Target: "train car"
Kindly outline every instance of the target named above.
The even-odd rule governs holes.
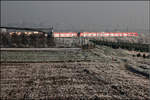
[[[80,37],[120,37],[133,36],[138,36],[138,33],[134,32],[82,32],[81,34],[80,32]]]
[[[93,32],[81,32],[80,35],[80,37],[97,37],[97,33]]]
[[[77,37],[77,33],[75,32],[67,32],[69,33],[63,32],[54,32],[53,35],[54,33],[54,37]]]

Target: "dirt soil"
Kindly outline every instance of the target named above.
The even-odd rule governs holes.
[[[1,89],[1,99],[8,99],[10,100],[15,99],[19,100],[24,99],[36,99],[59,100],[88,100],[86,99],[95,100],[122,100],[127,99],[146,100],[150,99],[150,91],[149,87],[150,85],[149,81],[150,82],[148,78],[138,74],[131,72],[125,68],[124,64],[122,63],[110,62],[112,63],[104,63],[98,61],[94,62],[78,62],[50,63],[2,63],[1,66],[1,73],[0,71],[1,79],[1,83],[0,81]]]

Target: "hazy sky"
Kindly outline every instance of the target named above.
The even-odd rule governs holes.
[[[65,29],[76,31],[96,31],[108,29],[109,30],[117,28],[117,29],[121,28],[126,29],[128,25],[128,30],[133,29],[148,29],[149,23],[149,2],[147,1],[94,1],[43,1],[20,1],[22,2],[16,1],[3,1],[1,4],[1,24],[4,26],[10,26],[31,27],[49,27],[49,25],[54,25],[56,30],[67,30]]]

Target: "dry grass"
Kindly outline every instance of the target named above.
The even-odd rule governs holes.
[[[128,99],[150,99],[149,86],[150,85],[148,77],[146,77],[141,74],[133,72],[127,69],[125,65],[131,65],[142,68],[148,68],[146,67],[140,67],[141,65],[148,66],[150,65],[150,59],[146,59],[134,57],[132,57],[132,53],[126,50],[118,49],[119,50],[112,49],[108,47],[103,46],[101,47],[96,47],[95,49],[80,51],[74,51],[54,52],[20,52],[22,53],[7,52],[6,57],[3,56],[7,62],[7,60],[16,60],[18,63],[7,63],[5,62],[1,63],[1,73],[0,71],[1,79],[1,99],[36,99],[67,100],[76,100],[81,99],[88,100],[86,99],[95,100],[108,100],[112,99],[114,100],[119,99],[117,100],[123,99],[121,100]],[[55,60],[60,60],[61,62],[38,63],[44,56],[48,56],[48,61]],[[27,60],[31,60],[35,59],[36,63],[19,63],[25,59]],[[31,57],[36,53],[36,58],[28,59]],[[84,59],[79,62],[77,62],[77,59]],[[69,59],[72,59],[73,62],[69,62]],[[18,58],[13,57],[18,55]]]
[[[119,98],[121,99],[125,98],[127,99],[132,98],[136,99],[139,98],[144,99],[148,99],[149,97],[149,93],[148,88],[149,84],[149,80],[141,76],[139,76],[120,67],[120,66],[121,65],[112,63],[107,65],[104,63],[83,63],[85,62],[79,63],[80,62],[76,63],[21,63],[23,64],[16,63],[2,64],[1,69],[1,97],[2,99],[6,98],[8,99],[12,98],[17,99],[34,99],[39,98],[43,99],[63,97],[66,98],[72,96],[73,99],[78,98],[78,99],[82,97],[90,98],[94,98],[94,96],[96,96],[100,98],[113,99]]]

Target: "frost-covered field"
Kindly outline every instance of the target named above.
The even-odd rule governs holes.
[[[96,48],[87,50],[69,50],[45,51],[1,51],[1,73],[0,71],[1,78],[1,99],[44,99],[59,100],[57,99],[64,100],[90,99],[97,100],[102,99],[106,100],[115,99],[150,99],[150,95],[149,91],[150,87],[150,83],[148,77],[149,74],[150,59],[146,58],[138,57],[131,56],[137,52],[131,51],[133,52],[121,49],[113,49],[108,47],[102,46],[96,46]],[[145,75],[140,73],[149,73]]]

